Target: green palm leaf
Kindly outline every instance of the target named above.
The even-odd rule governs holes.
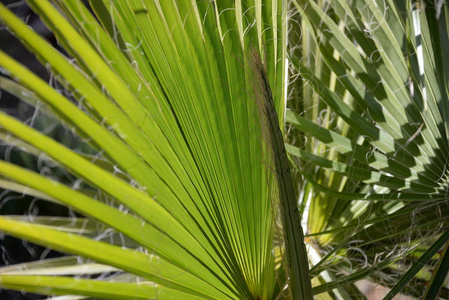
[[[284,20],[286,9],[281,0],[265,6],[260,2],[212,2],[94,1],[91,6],[97,17],[78,1],[54,1],[59,11],[48,1],[29,1],[30,5],[53,32],[72,58],[66,58],[4,7],[0,8],[1,19],[51,70],[79,104],[74,103],[2,52],[0,65],[50,109],[49,114],[61,119],[66,126],[73,127],[97,149],[96,157],[74,151],[4,114],[0,121],[7,140],[13,145],[19,139],[37,154],[44,153],[66,171],[85,183],[79,190],[5,162],[0,173],[20,186],[30,187],[29,193],[67,205],[87,218],[92,219],[125,236],[131,248],[123,249],[118,245],[91,239],[95,232],[76,230],[74,234],[67,227],[25,222],[9,217],[2,217],[2,231],[68,253],[85,257],[141,277],[150,283],[130,294],[126,293],[133,285],[112,288],[115,284],[96,280],[48,277],[40,274],[22,278],[4,271],[0,279],[5,287],[49,294],[78,294],[97,297],[125,298],[166,297],[182,298],[183,293],[205,298],[250,298],[263,299],[275,297],[287,283],[274,279],[279,276],[273,251],[277,217],[277,185],[272,174],[271,160],[264,151],[266,141],[255,110],[257,93],[253,89],[253,70],[249,66],[250,49],[254,49],[264,59],[267,82],[272,88],[272,98],[282,125],[284,111],[286,30]],[[293,294],[310,292],[309,280],[300,280],[291,276]],[[295,266],[289,270],[307,275],[306,249],[302,247],[302,267]],[[112,206],[95,200],[101,193],[112,199]],[[296,227],[291,234],[300,234],[296,244],[301,245],[303,241],[301,229]],[[18,87],[4,82],[8,90],[17,91]],[[294,257],[299,253],[284,249]],[[128,260],[119,259],[120,255],[129,256]]]
[[[287,114],[287,122],[300,132],[300,136],[291,135],[292,145],[286,146],[289,153],[294,156],[299,170],[306,180],[303,204],[308,206],[308,232],[320,259],[316,260],[310,272],[322,280],[324,271],[335,275],[341,272],[348,275],[313,288],[315,293],[329,291],[337,298],[344,293],[345,285],[367,276],[372,280],[393,288],[394,293],[400,292],[422,297],[425,285],[418,272],[436,263],[428,259],[443,246],[438,238],[448,227],[447,212],[447,116],[446,112],[447,98],[446,67],[437,63],[446,48],[442,45],[448,43],[447,18],[444,10],[427,1],[419,11],[416,3],[393,1],[331,1],[326,5],[306,0],[293,2],[303,18],[309,22],[312,31],[303,34],[313,35],[318,54],[307,52],[293,54],[291,60],[296,72],[304,81],[303,92],[312,87],[316,96],[315,101],[305,106],[306,112],[294,109]],[[317,68],[303,59],[312,54],[325,61],[325,67]],[[421,243],[430,249],[425,253],[417,248]],[[405,278],[395,285],[394,275]],[[310,143],[301,145],[302,134]],[[402,265],[410,270],[407,274],[397,266]],[[436,31],[429,31],[430,26],[439,32],[436,42]]]

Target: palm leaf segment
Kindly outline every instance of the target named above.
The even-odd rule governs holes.
[[[30,6],[39,14],[72,58],[67,58],[53,48],[4,7],[0,6],[1,19],[51,70],[78,103],[74,103],[5,54],[0,52],[0,66],[24,86],[27,91],[2,77],[2,87],[30,102],[44,101],[49,115],[54,115],[83,137],[88,137],[94,148],[95,160],[90,154],[74,151],[3,113],[0,117],[3,140],[22,146],[30,153],[44,153],[84,184],[71,187],[1,160],[0,173],[7,180],[4,184],[18,191],[67,205],[86,217],[69,226],[62,220],[37,219],[32,223],[12,217],[0,217],[0,229],[6,233],[68,253],[87,258],[81,266],[90,270],[125,270],[123,274],[107,281],[49,276],[45,274],[75,275],[81,272],[72,257],[27,265],[28,273],[17,273],[21,266],[2,269],[1,286],[47,294],[77,294],[95,297],[128,298],[135,299],[164,298],[267,299],[279,292],[285,283],[276,284],[275,257],[273,253],[277,200],[270,159],[266,154],[256,106],[253,77],[247,58],[251,49],[264,58],[267,81],[272,88],[272,98],[281,123],[284,115],[286,33],[284,1],[274,1],[267,6],[259,1],[104,1],[91,2],[96,19],[80,1],[53,1],[59,11],[49,1],[29,1]],[[119,245],[100,239],[107,231]]]
[[[302,49],[292,51],[291,59],[294,66],[294,75],[299,75],[304,81],[293,83],[298,91],[292,98],[292,110],[287,113],[287,122],[292,125],[291,144],[287,146],[288,153],[297,158],[297,166],[308,182],[304,187],[303,207],[307,207],[309,235],[317,253],[311,273],[317,277],[315,293],[333,290],[333,296],[349,297],[348,290],[334,288],[358,280],[367,275],[373,280],[388,286],[394,286],[395,276],[403,277],[387,298],[392,298],[399,290],[425,299],[429,291],[441,289],[444,279],[434,286],[434,277],[446,277],[447,267],[442,268],[435,255],[439,250],[447,248],[448,212],[447,200],[448,178],[448,64],[443,62],[448,58],[448,34],[447,5],[430,1],[335,1],[323,2],[296,0],[294,4],[299,14],[299,22],[311,31],[298,32]],[[350,275],[337,280],[341,271]],[[408,282],[413,282],[411,289],[403,289]],[[429,280],[433,287],[425,288]],[[296,135],[294,129],[299,129],[301,133]]]

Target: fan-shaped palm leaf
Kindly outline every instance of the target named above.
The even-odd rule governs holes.
[[[287,112],[287,122],[304,134],[304,138],[293,132],[291,136],[293,143],[286,148],[291,155],[298,158],[298,168],[308,182],[304,188],[303,206],[307,206],[309,235],[317,254],[311,273],[316,276],[325,270],[319,279],[329,282],[314,288],[315,293],[334,289],[334,295],[344,297],[346,290],[339,285],[357,281],[366,276],[391,287],[409,266],[410,270],[387,297],[401,291],[420,297],[428,279],[416,274],[427,265],[433,270],[431,257],[447,243],[448,220],[447,215],[447,166],[448,162],[447,107],[448,103],[447,66],[442,62],[448,50],[447,13],[441,2],[437,7],[431,0],[420,7],[418,2],[384,1],[329,1],[320,6],[314,1],[298,0],[294,2],[304,23],[314,30],[303,33],[311,39],[303,38],[303,53],[293,52],[292,60],[296,73],[304,80],[298,97],[305,103],[302,107],[292,100],[292,111]],[[318,68],[305,59],[315,54]],[[408,288],[403,288],[414,276],[414,283]],[[348,274],[339,279],[339,271]],[[429,249],[425,254],[421,245]],[[440,280],[437,289],[444,283]],[[442,270],[438,264],[435,269]]]
[[[286,40],[284,1],[271,1],[268,5],[260,1],[92,1],[91,6],[95,16],[79,1],[55,1],[56,8],[49,1],[29,1],[30,5],[54,33],[71,58],[64,56],[30,29],[4,6],[0,7],[1,20],[42,62],[45,62],[59,81],[71,94],[67,98],[4,53],[0,53],[0,66],[30,91],[20,92],[20,88],[3,79],[3,88],[25,99],[43,100],[49,112],[90,142],[97,151],[93,153],[78,153],[3,113],[0,116],[4,141],[15,144],[20,139],[30,153],[47,156],[77,179],[77,185],[69,186],[7,162],[1,162],[0,172],[8,180],[16,182],[16,190],[65,204],[98,225],[87,228],[85,223],[52,223],[51,218],[28,221],[4,216],[0,220],[1,231],[64,252],[89,259],[104,265],[96,270],[105,273],[112,267],[129,274],[127,282],[116,284],[114,275],[102,280],[50,276],[48,270],[54,267],[54,261],[42,262],[38,269],[18,276],[16,270],[6,268],[0,273],[1,286],[46,294],[82,294],[91,297],[130,298],[270,299],[284,291],[285,282],[276,279],[279,266],[275,266],[274,235],[278,218],[278,201],[289,201],[276,195],[286,192],[278,187],[276,173],[289,175],[281,167],[285,168],[286,158],[276,167],[277,154],[282,154],[282,135],[273,143],[269,137],[283,124],[284,109]],[[286,257],[299,263],[288,269],[294,297],[310,297],[308,269],[301,228],[289,225],[300,220],[297,216],[283,224],[288,229]],[[64,275],[79,274],[70,272],[77,261],[67,260],[63,263]],[[269,107],[269,115],[257,115],[256,104]],[[79,267],[92,265],[88,260]],[[266,92],[260,95],[258,88],[264,88]],[[109,201],[99,201],[104,194]],[[272,122],[259,122],[262,118]]]

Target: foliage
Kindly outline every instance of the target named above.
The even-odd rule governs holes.
[[[45,216],[0,216],[0,231],[68,254],[64,257],[4,267],[0,269],[1,287],[51,295],[72,295],[76,298],[157,299],[311,299],[313,294],[324,299],[363,299],[356,282],[365,278],[392,289],[387,298],[399,293],[430,299],[447,292],[449,229],[447,195],[448,131],[448,66],[443,63],[449,52],[447,5],[428,1],[424,3],[387,0],[317,1],[310,0],[236,1],[211,1],[95,0],[88,7],[77,0],[29,0],[29,4],[53,32],[67,53],[59,52],[1,4],[0,19],[51,71],[59,86],[50,85],[0,51],[0,67],[18,83],[1,76],[0,88],[41,109],[51,123],[71,130],[82,142],[65,144],[8,115],[0,112],[0,137],[3,142],[45,162],[54,173],[40,173],[6,161],[0,161],[0,187],[72,208],[78,215],[64,219]],[[306,232],[307,250],[300,221]]]
[[[294,98],[300,99],[287,114],[287,122],[304,133],[304,139],[292,134],[292,144],[287,147],[290,154],[299,158],[299,170],[307,180],[303,188],[307,197],[302,198],[303,206],[309,205],[308,227],[312,248],[316,248],[315,266],[310,270],[313,276],[324,270],[330,281],[338,284],[324,284],[314,288],[315,292],[329,290],[344,282],[354,282],[365,276],[386,286],[396,285],[389,297],[400,291],[417,296],[428,292],[423,284],[435,275],[434,265],[438,258],[432,256],[447,245],[447,139],[447,65],[441,63],[446,55],[448,38],[445,6],[426,1],[425,6],[418,2],[386,1],[331,1],[320,6],[313,1],[299,0],[293,2],[302,17],[302,28],[313,29],[301,32],[301,48],[293,50],[292,64],[303,80],[296,83]],[[414,273],[403,274],[408,267],[417,268]],[[339,280],[337,273],[351,274]],[[344,289],[334,290],[345,298]],[[418,275],[424,264],[426,271]],[[409,288],[403,287],[413,278]]]

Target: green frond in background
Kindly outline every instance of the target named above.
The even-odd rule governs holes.
[[[443,285],[448,269],[438,264],[437,252],[448,247],[449,216],[447,203],[448,177],[448,65],[444,63],[449,47],[447,4],[424,1],[322,1],[297,0],[292,3],[298,12],[296,18],[302,27],[295,28],[292,35],[301,46],[291,51],[292,75],[300,78],[292,83],[291,110],[287,112],[287,122],[291,127],[290,143],[287,147],[305,181],[301,206],[309,217],[302,221],[307,224],[312,264],[311,275],[316,276],[314,293],[329,291],[328,297],[346,298],[357,289],[351,284],[365,277],[386,287],[395,287],[385,298],[390,299],[399,292],[427,299],[436,299],[427,295],[433,289],[447,294],[447,283]],[[435,277],[442,279],[436,284]]]
[[[52,136],[38,126],[29,126],[1,111],[0,116],[0,140],[21,152],[29,165],[0,160],[0,188],[69,207],[78,213],[72,217],[0,215],[1,232],[68,254],[62,258],[44,259],[0,268],[0,287],[49,295],[72,295],[71,299],[94,298],[129,299],[339,299],[366,299],[366,285],[381,285],[388,300],[397,295],[430,299],[448,297],[449,221],[448,189],[449,65],[448,5],[444,1],[346,0],[199,1],[113,0],[90,1],[88,7],[78,0],[28,0],[30,7],[38,14],[66,52],[59,52],[4,6],[0,4],[0,20],[50,71],[61,90],[41,79],[1,51],[0,66],[8,77],[0,77],[0,88],[41,111],[41,120],[73,131],[79,142],[74,144]],[[53,165],[54,174],[41,173],[31,162],[40,159]]]

